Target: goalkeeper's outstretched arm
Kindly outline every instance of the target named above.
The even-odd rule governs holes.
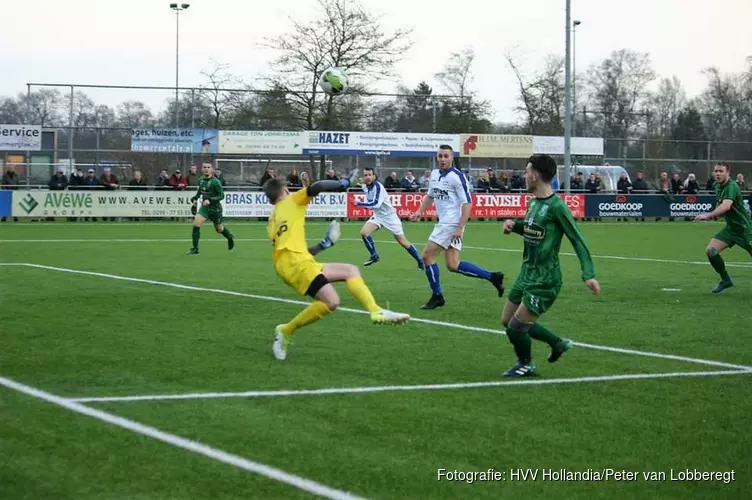
[[[357,181],[358,170],[354,169],[350,174],[349,179],[335,180],[320,180],[313,183],[307,187],[307,193],[309,197],[314,197],[323,192],[340,192],[345,191]]]

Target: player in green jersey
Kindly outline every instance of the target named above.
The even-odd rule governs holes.
[[[213,174],[213,168],[211,163],[204,163],[202,166],[203,177],[199,182],[197,191],[195,196],[191,198],[193,204],[192,212],[195,216],[193,224],[192,237],[193,246],[188,253],[194,255],[199,254],[199,248],[200,228],[207,219],[211,221],[214,225],[215,230],[226,238],[228,242],[228,250],[232,250],[234,246],[234,237],[227,228],[223,225],[223,211],[221,203],[224,197],[224,191],[221,182]],[[201,201],[200,207],[196,208],[200,199]]]
[[[518,363],[503,374],[507,377],[522,377],[532,375],[535,371],[535,365],[532,359],[531,338],[545,342],[552,348],[548,362],[556,362],[574,343],[570,340],[563,340],[536,321],[552,306],[562,286],[562,276],[559,261],[559,254],[562,238],[565,234],[572,244],[578,257],[582,271],[582,279],[595,295],[600,293],[600,285],[596,279],[593,263],[587,247],[566,204],[554,192],[551,183],[557,172],[557,165],[554,159],[547,155],[533,155],[528,162],[525,173],[527,191],[535,195],[529,202],[524,221],[505,220],[503,227],[505,235],[514,232],[523,236],[524,240],[523,262],[520,273],[510,292],[502,314],[502,322],[506,329],[507,336],[518,358]]]
[[[737,182],[731,179],[731,170],[728,164],[722,162],[714,165],[714,170],[716,201],[716,208],[708,214],[701,214],[696,217],[696,221],[704,221],[719,217],[724,216],[726,223],[725,227],[712,238],[706,249],[706,253],[712,267],[721,276],[721,282],[711,290],[715,295],[733,286],[733,282],[727,273],[724,261],[720,254],[725,249],[737,245],[745,250],[752,256],[752,222],[745,209],[741,189]]]

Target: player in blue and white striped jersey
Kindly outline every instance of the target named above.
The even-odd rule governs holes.
[[[385,188],[377,179],[374,170],[370,168],[364,168],[364,184],[363,188],[366,198],[364,202],[356,202],[355,206],[371,209],[373,214],[361,229],[360,233],[366,247],[370,254],[369,260],[365,262],[363,266],[369,266],[379,261],[380,258],[375,248],[375,244],[371,234],[383,227],[394,236],[397,241],[416,260],[419,269],[424,270],[423,260],[415,247],[405,237],[401,221],[390,201]]]
[[[438,167],[432,171],[429,184],[429,190],[417,212],[410,215],[410,220],[418,220],[433,202],[436,206],[438,221],[423,252],[423,258],[426,273],[432,292],[430,300],[421,307],[425,309],[433,309],[443,306],[445,302],[439,278],[439,268],[436,262],[439,254],[443,251],[449,271],[486,280],[492,283],[497,290],[499,297],[503,296],[503,273],[499,272],[494,273],[466,261],[460,261],[460,255],[464,230],[472,212],[472,197],[464,175],[453,164],[453,149],[448,145],[441,145],[437,154]]]

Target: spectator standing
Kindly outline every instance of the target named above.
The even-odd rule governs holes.
[[[107,190],[117,190],[120,186],[117,177],[113,175],[110,168],[106,167],[103,171],[103,174],[100,181],[102,186]]]
[[[197,188],[199,181],[199,177],[197,173],[197,165],[193,164],[189,167],[189,172],[187,176],[187,187]]]
[[[170,177],[166,169],[162,169],[160,173],[155,182],[155,184],[158,188],[165,189],[171,188]]]
[[[301,187],[307,188],[307,187],[311,185],[311,182],[310,177],[307,171],[303,171],[300,175]]]
[[[628,194],[632,192],[633,187],[631,182],[630,182],[626,173],[622,172],[619,180],[617,183],[617,193],[622,194]]]
[[[259,186],[263,186],[267,181],[276,177],[275,169],[271,167],[268,167],[262,176],[259,182]]]
[[[406,191],[413,192],[418,190],[418,183],[411,170],[407,170],[400,184],[401,188]]]
[[[644,178],[644,175],[641,171],[636,173],[636,178],[632,186],[632,192],[639,194],[644,194],[649,192],[650,188],[647,182]]]
[[[134,173],[133,178],[129,182],[128,189],[133,190],[145,190],[148,185],[146,181],[143,177],[142,172],[137,169]]]
[[[700,189],[699,184],[696,179],[695,174],[690,173],[687,178],[684,184],[684,194],[698,194]]]
[[[187,180],[185,176],[181,172],[178,168],[170,178],[170,185],[176,190],[185,190],[187,187]]]
[[[390,190],[396,190],[400,188],[400,183],[396,172],[391,172],[390,176],[385,179],[384,185],[385,189]]]
[[[65,190],[68,185],[68,180],[65,174],[65,169],[61,167],[50,179],[48,186],[50,190]]]
[[[288,186],[293,187],[298,187],[298,188],[302,186],[301,181],[296,168],[293,168],[289,175],[287,177],[287,182]]]
[[[678,194],[682,193],[684,186],[680,178],[680,173],[673,173],[671,181],[671,194]]]
[[[220,168],[216,168],[214,171],[214,176],[219,180],[221,185],[224,187],[225,185],[225,179],[222,174],[222,172]]]

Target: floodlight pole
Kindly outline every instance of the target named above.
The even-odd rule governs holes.
[[[171,3],[170,8],[175,11],[176,17],[176,47],[175,70],[175,112],[174,110],[175,128],[179,127],[179,17],[181,12],[189,8],[191,4],[183,3],[179,5],[176,3]]]
[[[564,105],[565,109],[564,124],[564,164],[565,168],[563,189],[567,193],[571,192],[571,171],[571,128],[572,124],[571,107],[571,78],[570,71],[571,49],[571,0],[565,0],[566,5],[565,40],[565,86]]]

